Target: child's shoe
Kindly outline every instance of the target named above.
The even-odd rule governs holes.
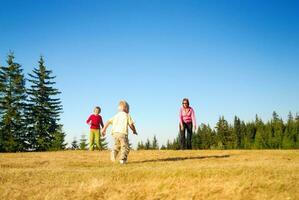
[[[123,160],[118,161],[121,163],[119,164],[126,164],[126,162],[127,161]]]

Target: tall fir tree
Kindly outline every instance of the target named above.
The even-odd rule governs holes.
[[[158,141],[156,135],[154,135],[152,142],[152,149],[156,150],[160,148],[159,147]]]
[[[28,89],[28,95],[29,97],[27,110],[26,114],[28,126],[28,137],[30,141],[31,147],[32,150],[43,151],[49,150],[53,145],[55,138],[60,138],[61,145],[63,146],[64,140],[64,134],[61,130],[60,132],[61,126],[59,123],[60,115],[62,111],[62,107],[60,99],[56,97],[61,93],[57,89],[53,87],[55,84],[54,80],[56,76],[52,76],[52,71],[47,69],[45,65],[43,57],[40,57],[39,63],[39,67],[34,69],[29,75],[29,79],[28,80],[31,84],[30,89]]]
[[[145,150],[150,150],[152,147],[151,143],[149,139],[148,138],[145,144]]]
[[[14,61],[14,56],[12,52],[10,52],[7,59],[7,66],[2,66],[0,69],[0,152],[11,152],[22,151],[26,150],[26,126],[25,122],[24,113],[26,105],[26,95],[25,80],[23,70],[19,64]]]
[[[287,149],[291,149],[296,148],[296,139],[297,141],[296,134],[296,125],[295,121],[291,112],[290,112],[288,116],[288,120],[286,126],[283,137],[282,146],[282,148]]]
[[[299,116],[297,113],[295,119],[296,133],[295,146],[298,150],[299,148]]]
[[[212,129],[211,129],[209,125],[207,125],[203,124],[201,128],[201,148],[204,149],[209,149],[215,146],[216,145],[215,142],[215,134]]]
[[[233,142],[233,147],[237,149],[240,149],[241,147],[241,141],[243,136],[241,126],[241,121],[236,115],[234,119],[233,136],[232,134]]]
[[[197,130],[193,135],[192,133],[192,149],[201,149],[202,147],[201,141],[202,141],[201,135],[202,131],[201,130],[201,126],[199,126]]]
[[[169,139],[168,139],[166,143],[166,149],[170,150],[171,148],[171,143]]]
[[[142,141],[138,142],[137,146],[137,150],[144,150],[145,148],[145,147]]]
[[[83,134],[82,133],[79,146],[80,148],[80,150],[86,150],[88,146],[87,139],[86,140],[86,136],[87,135]]]
[[[66,147],[67,143],[65,143],[65,135],[66,135],[62,130],[62,125],[60,125],[56,131],[54,133],[54,137],[50,147],[49,150],[55,151],[64,150]]]
[[[274,148],[275,149],[279,148],[279,150],[282,146],[283,135],[285,127],[284,126],[283,120],[279,118],[278,114],[274,111],[273,113],[273,117],[269,125],[271,126],[272,132],[273,133],[269,134],[269,144],[270,148]]]
[[[217,123],[216,127],[218,139],[218,147],[221,149],[227,149],[232,148],[232,135],[230,127],[228,123],[224,118],[223,116],[221,117],[220,117],[218,122]]]
[[[246,123],[244,128],[245,129],[244,142],[244,148],[246,149],[250,149],[254,148],[256,134],[257,130],[256,123],[254,122],[248,122],[250,123]]]
[[[78,142],[75,136],[71,144],[71,149],[73,150],[77,150],[79,147]]]

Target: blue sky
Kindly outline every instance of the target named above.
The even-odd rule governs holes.
[[[235,114],[243,120],[251,121],[257,113],[264,120],[269,120],[274,109],[285,119],[289,111],[299,112],[299,20],[299,1],[209,0],[204,1],[146,0],[133,1],[47,0],[0,1],[0,64],[4,65],[9,50],[13,50],[17,60],[23,67],[26,74],[36,67],[40,55],[44,56],[48,67],[53,70],[56,76],[57,86],[60,90],[64,109],[62,120],[68,143],[75,137],[79,138],[82,133],[88,134],[88,126],[84,123],[96,104],[102,107],[102,115],[105,120],[115,115],[119,99],[125,99],[130,103],[132,115],[136,122],[139,136],[129,136],[134,146],[139,141],[156,135],[161,144],[176,136],[178,127],[178,111],[183,97],[188,97],[196,113],[198,123],[208,123],[214,127],[220,115],[224,115],[231,122]],[[108,141],[111,145],[112,138],[108,135]]]

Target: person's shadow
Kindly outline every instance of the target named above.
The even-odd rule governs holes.
[[[186,157],[171,157],[158,159],[154,159],[138,161],[133,161],[129,163],[143,163],[154,162],[158,162],[175,161],[189,160],[196,159],[200,159],[217,158],[227,158],[231,156],[229,155],[210,155],[208,156],[198,156],[190,157],[192,156]]]

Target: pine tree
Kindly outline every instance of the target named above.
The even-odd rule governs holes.
[[[202,137],[201,139],[201,127],[198,127],[197,131],[193,134],[192,135],[192,149],[199,149],[203,148],[201,146]]]
[[[241,137],[241,141],[240,148],[242,149],[247,148],[245,146],[246,136],[247,130],[246,125],[244,121],[241,121],[241,129],[240,127],[241,131],[241,134],[242,132]]]
[[[152,146],[149,139],[148,138],[145,144],[145,150],[149,150],[153,147]]]
[[[295,141],[295,145],[296,143],[295,148],[299,149],[299,115],[297,114],[295,118],[295,120],[296,126],[295,124],[296,129],[296,133],[295,136],[296,134]]]
[[[80,150],[86,150],[88,146],[87,139],[86,140],[86,136],[87,135],[83,134],[81,136],[79,147],[80,145]]]
[[[269,125],[271,126],[272,132],[273,133],[269,134],[269,144],[270,148],[281,148],[282,146],[283,135],[284,129],[284,125],[282,120],[281,118],[280,120],[278,115],[274,110],[273,115],[273,119],[272,119],[270,124]]]
[[[223,148],[226,149],[232,148],[232,136],[231,129],[228,123],[224,118],[223,116],[221,117],[220,117],[218,122],[217,123],[216,127],[218,139],[218,145],[221,150]]]
[[[145,148],[145,147],[142,141],[140,142],[138,142],[137,146],[137,150],[144,150]]]
[[[29,99],[28,102],[28,106],[26,114],[28,126],[28,136],[31,145],[31,149],[39,151],[45,151],[50,149],[56,137],[64,139],[63,133],[59,130],[61,126],[59,123],[60,118],[60,114],[62,111],[61,100],[56,96],[61,93],[55,88],[52,86],[56,83],[52,80],[56,77],[51,75],[53,71],[46,69],[48,68],[44,65],[44,61],[43,57],[40,57],[39,64],[39,68],[34,68],[33,72],[29,74],[31,86],[28,90]],[[61,140],[61,146],[63,146],[63,140]],[[61,134],[61,136],[57,135]]]
[[[267,124],[265,125],[262,120],[257,117],[259,116],[256,116],[255,125],[256,130],[255,134],[254,143],[253,147],[257,149],[260,149],[269,148],[269,136],[271,132],[271,129],[269,125]]]
[[[108,148],[108,143],[106,141],[106,137],[102,136],[100,136],[100,146],[99,150],[107,150]]]
[[[166,145],[166,149],[170,150],[172,145],[169,139],[168,138]]]
[[[200,144],[200,149],[209,149],[215,146],[215,135],[209,125],[204,124],[203,123],[199,129],[200,131],[198,132],[199,136]]]
[[[244,148],[247,149],[251,149],[255,147],[255,140],[257,129],[256,122],[248,122],[250,123],[246,123],[245,126],[244,144]],[[258,118],[256,115],[256,120],[258,120]]]
[[[233,135],[233,147],[237,149],[240,149],[241,147],[241,140],[242,136],[241,127],[241,121],[236,115],[234,119]]]
[[[7,59],[7,67],[2,66],[0,69],[0,133],[0,151],[5,152],[9,152],[22,151],[26,150],[26,128],[24,115],[26,96],[25,80],[24,78],[23,71],[20,64],[14,62],[14,56],[12,52],[10,52]]]
[[[290,112],[288,116],[288,120],[286,126],[283,137],[282,146],[282,148],[287,149],[297,148],[296,147],[296,126],[295,121],[291,112]]]
[[[73,150],[77,150],[79,148],[78,143],[76,139],[77,138],[74,138],[71,144],[71,149]]]
[[[3,126],[4,126],[3,116],[4,114],[4,100],[6,89],[5,85],[6,81],[5,74],[3,71],[3,67],[1,65],[0,68],[0,152],[4,152],[5,150],[5,144],[4,142],[5,138]]]
[[[171,149],[174,150],[179,150],[180,148],[179,139],[179,135],[177,135],[177,137],[173,139],[173,142],[171,144]]]
[[[156,136],[154,136],[152,142],[152,149],[156,150],[159,149],[158,141],[157,140]]]
[[[60,150],[64,150],[66,147],[67,143],[63,142],[65,141],[65,134],[62,130],[62,125],[60,125],[54,134],[54,137],[49,150],[56,151]]]

